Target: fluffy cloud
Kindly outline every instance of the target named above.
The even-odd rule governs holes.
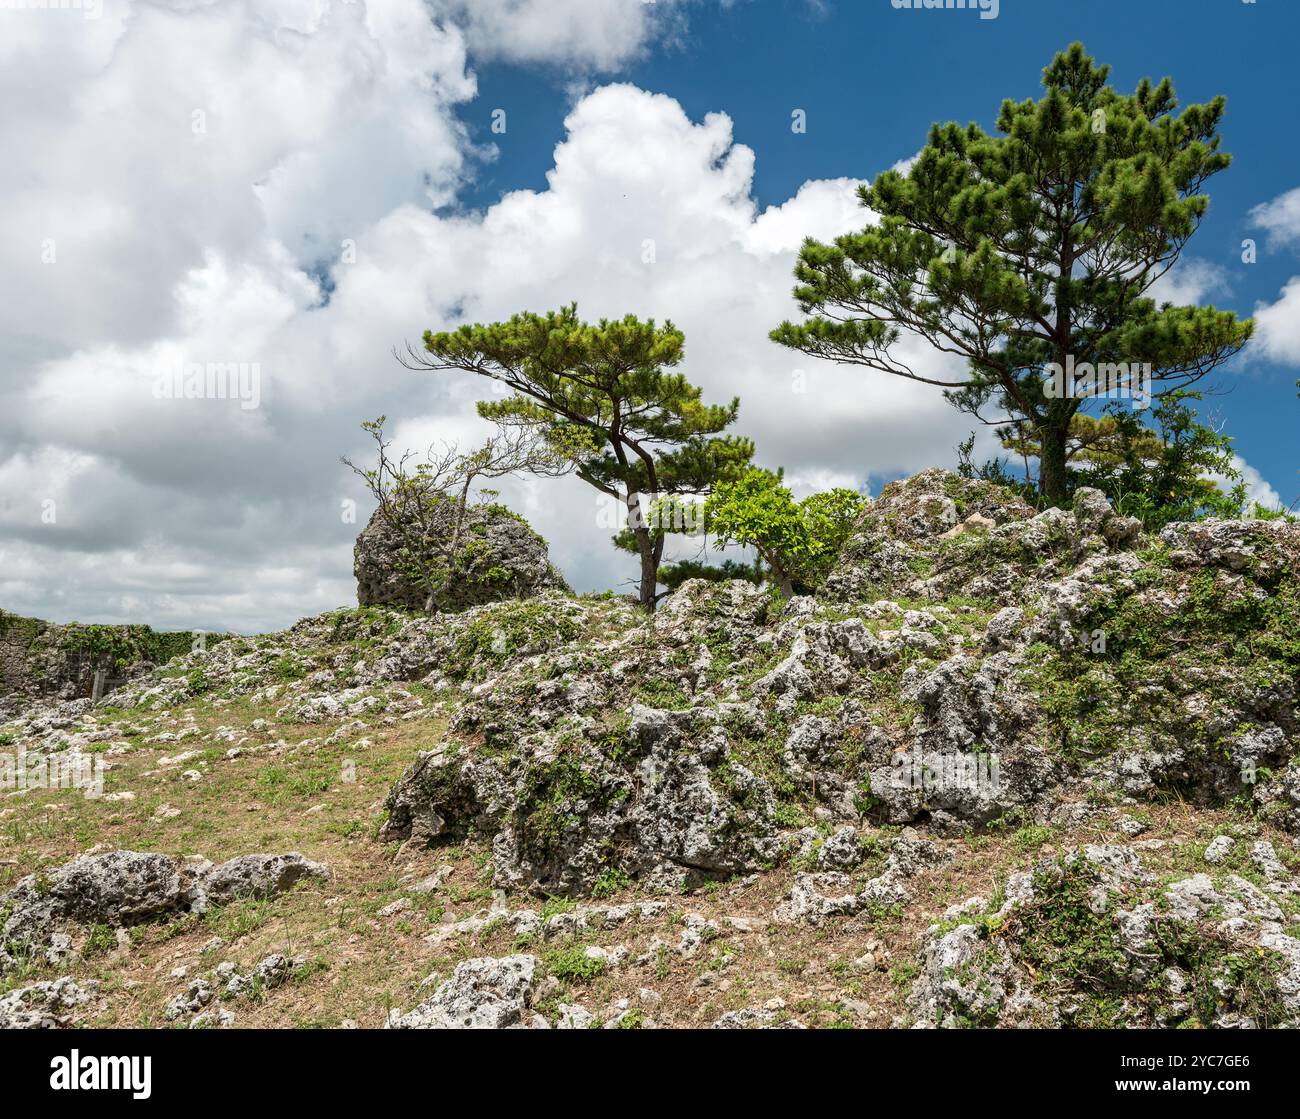
[[[0,308],[0,331],[29,358],[65,354],[69,342],[146,342],[177,323],[177,279],[216,252],[244,267],[278,270],[285,250],[303,267],[339,256],[341,239],[408,201],[437,206],[452,200],[464,158],[464,143],[448,107],[473,95],[460,33],[433,25],[418,0],[399,0],[380,6],[333,4],[321,15],[313,4],[239,1],[201,6],[109,6],[102,21],[67,22],[74,12],[2,12],[6,27],[25,29],[27,49],[8,59],[2,72],[28,92],[10,91],[9,103],[39,106],[35,113],[6,113],[3,127],[7,157],[0,169],[5,220],[0,225],[0,255],[21,272]],[[67,68],[50,65],[47,47]],[[129,9],[129,23],[110,18]]]
[[[420,0],[391,0],[383,5],[309,3],[135,4],[128,19],[110,5],[89,34],[44,16],[5,42],[4,82],[17,74],[52,93],[30,115],[7,113],[0,128],[9,157],[0,167],[0,250],[15,266],[0,313],[4,377],[0,390],[0,605],[44,617],[262,629],[353,600],[350,545],[368,509],[349,521],[347,504],[363,494],[337,456],[366,453],[357,422],[386,412],[402,446],[482,435],[472,403],[492,387],[471,377],[410,374],[393,361],[390,348],[431,328],[578,301],[585,317],[633,313],[673,320],[687,332],[686,372],[714,400],[742,397],[740,429],[756,439],[763,464],[785,466],[798,487],[851,484],[948,460],[969,425],[926,386],[814,362],[770,343],[767,330],[793,312],[790,269],[802,236],[830,237],[864,222],[850,179],[807,183],[785,204],[759,211],[750,193],[755,153],[733,142],[730,119],[719,112],[691,121],[674,99],[617,83],[597,89],[572,106],[545,190],[513,192],[482,213],[450,209],[470,157],[452,109],[473,95],[474,26],[435,21]],[[622,586],[634,564],[610,547],[607,512],[579,480],[512,481],[504,495],[551,541],[553,557],[578,588]],[[257,369],[257,401],[175,398],[157,392],[161,374],[197,363]],[[611,35],[591,29],[586,61],[614,58]],[[73,79],[43,73],[35,55],[49,48],[66,61]],[[914,358],[934,372],[944,359],[917,351]],[[572,46],[551,45],[552,59],[570,57]]]
[[[1285,284],[1276,302],[1259,304],[1255,310],[1256,330],[1251,348],[1268,360],[1281,364],[1300,362],[1300,276],[1295,276]],[[1300,247],[1300,188],[1296,188],[1252,209],[1249,214],[1253,224],[1266,230],[1272,247]]]
[[[1249,212],[1249,217],[1254,225],[1264,228],[1270,236],[1271,243],[1277,246],[1300,245],[1300,186],[1254,208]]]
[[[1198,304],[1212,296],[1228,290],[1227,275],[1222,268],[1210,262],[1196,258],[1184,258],[1169,271],[1159,277],[1150,289],[1149,296],[1158,303],[1167,302],[1182,306]]]
[[[613,71],[640,54],[654,31],[662,29],[670,18],[673,0],[650,4],[643,0],[437,0],[437,8],[464,29],[471,50],[477,58],[576,65],[599,71]]]
[[[1272,511],[1281,508],[1284,504],[1278,491],[1266,481],[1260,472],[1238,455],[1234,455],[1232,461],[1233,468],[1240,473],[1247,490],[1247,500],[1250,505],[1257,504]]]
[[[1254,313],[1256,328],[1251,347],[1269,360],[1279,363],[1300,363],[1300,275],[1288,281],[1275,302],[1257,306]]]

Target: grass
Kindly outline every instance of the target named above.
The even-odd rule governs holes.
[[[166,747],[136,746],[109,773],[106,790],[135,789],[134,802],[86,801],[65,792],[40,792],[4,802],[4,827],[27,837],[15,865],[0,867],[0,889],[32,870],[56,866],[94,845],[203,854],[215,860],[255,850],[299,850],[332,866],[330,883],[309,883],[268,901],[241,901],[210,912],[133,929],[129,949],[122,949],[111,929],[91,928],[71,975],[103,983],[103,997],[79,1024],[159,1027],[165,1003],[189,981],[169,978],[178,963],[196,977],[229,959],[243,975],[271,951],[312,961],[282,987],[231,1003],[238,1027],[329,1028],[348,1020],[367,1028],[382,1026],[390,1007],[409,1009],[431,993],[425,977],[448,977],[461,959],[527,950],[541,957],[542,971],[561,985],[549,1003],[577,1002],[596,1013],[624,998],[634,1006],[619,1028],[636,1028],[652,1017],[660,1025],[708,1025],[724,1012],[782,999],[807,1026],[886,1026],[903,1014],[921,938],[947,905],[975,894],[993,897],[1005,875],[1039,857],[1041,835],[1030,825],[989,834],[978,847],[953,840],[954,860],[932,870],[912,903],[854,920],[838,920],[814,927],[770,925],[770,914],[791,884],[793,869],[782,868],[673,901],[655,918],[519,943],[510,921],[491,922],[476,932],[427,943],[430,932],[491,905],[491,852],[483,844],[408,853],[395,863],[395,848],[375,842],[373,828],[383,796],[414,753],[441,732],[437,720],[419,719],[366,729],[373,745],[360,754],[347,743],[324,746],[320,727],[275,724],[274,737],[290,743],[272,758],[257,754],[204,762],[197,784],[156,765]],[[1150,834],[1168,840],[1166,871],[1184,873],[1177,864],[1233,819],[1173,804],[1149,809]],[[511,909],[534,908],[541,918],[637,899],[637,883],[610,873],[599,900],[507,898]],[[674,951],[684,928],[682,906],[720,927],[693,957]],[[271,716],[261,708],[211,711],[195,705],[196,723],[203,731]],[[1245,958],[1223,963],[1255,990],[1254,1003],[1268,1006],[1269,975]],[[411,895],[408,886],[445,863],[455,868],[443,891],[431,896]],[[592,943],[627,946],[627,960],[616,967],[585,953]],[[356,757],[356,782],[315,786],[346,757]],[[1050,834],[1057,846],[1106,839],[1094,829]],[[53,976],[54,970],[35,964],[0,987]],[[411,897],[413,907],[386,919],[378,911],[400,897]],[[1044,938],[1034,950],[1071,952],[1066,940]],[[177,817],[155,818],[154,808],[164,800],[183,810]],[[848,964],[870,951],[878,968],[864,973]],[[641,1011],[638,992],[649,987],[663,1002]],[[754,931],[741,931],[726,923],[729,916],[747,917]],[[878,853],[886,848],[871,833],[864,844]],[[200,952],[215,936],[224,942],[216,951]]]
[[[204,856],[214,861],[256,851],[299,851],[332,867],[330,883],[307,883],[268,901],[241,901],[210,912],[132,929],[130,952],[124,957],[114,930],[102,925],[89,928],[69,975],[102,982],[107,1005],[85,1025],[158,1026],[166,1001],[184,985],[169,978],[176,960],[192,960],[191,975],[201,974],[225,957],[243,973],[272,951],[334,963],[328,970],[314,963],[295,976],[293,990],[235,1007],[239,1025],[292,1026],[305,1017],[332,1026],[345,1019],[380,1025],[385,997],[407,993],[423,976],[422,928],[407,933],[376,925],[370,913],[402,893],[389,850],[372,841],[379,804],[416,751],[441,733],[442,722],[432,718],[367,729],[371,745],[361,752],[348,740],[326,746],[320,727],[276,722],[273,709],[238,702],[219,707],[200,701],[190,706],[203,736],[221,725],[235,727],[255,739],[283,739],[284,746],[228,758],[223,750],[210,750],[180,767],[160,767],[157,758],[176,749],[176,744],[144,745],[139,734],[122,737],[135,748],[114,758],[105,779],[105,793],[132,792],[134,800],[87,799],[74,790],[33,790],[0,803],[0,836],[15,858],[0,860],[0,892],[23,875],[56,867],[90,849],[135,849]],[[199,949],[215,935],[226,941],[219,953],[201,955]],[[29,969],[23,982],[62,974],[42,966]],[[247,729],[259,717],[273,724],[261,735]],[[200,780],[186,781],[178,770],[197,766]],[[354,780],[343,780],[344,760],[354,761]],[[0,991],[15,985],[17,976],[0,977]],[[164,804],[179,810],[175,815],[158,814]]]
[[[552,950],[545,958],[546,972],[562,981],[586,983],[605,972],[607,965],[604,959],[588,956],[582,946]]]

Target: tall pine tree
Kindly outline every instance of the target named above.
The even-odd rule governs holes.
[[[1251,334],[1252,322],[1212,307],[1157,305],[1148,293],[1174,264],[1207,210],[1204,183],[1230,163],[1217,135],[1225,99],[1179,108],[1170,81],[1141,81],[1130,96],[1107,85],[1108,73],[1075,42],[1043,71],[1044,97],[1002,104],[995,136],[974,125],[933,125],[926,146],[908,173],[886,172],[859,192],[862,203],[879,215],[879,222],[829,244],[806,240],[796,267],[795,298],[808,320],[780,324],[771,338],[803,352],[943,387],[952,403],[992,424],[1014,417],[1029,423],[1040,449],[1039,486],[1049,500],[1060,503],[1068,494],[1067,447],[1072,418],[1088,401],[1047,391],[1044,373],[1049,364],[1149,364],[1156,396],[1191,385],[1240,350]],[[966,374],[959,379],[909,365],[895,346],[905,331],[920,336],[939,350],[966,359]]]

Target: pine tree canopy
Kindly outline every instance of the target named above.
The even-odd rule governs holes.
[[[1149,365],[1156,395],[1193,384],[1239,350],[1251,335],[1252,323],[1212,307],[1156,304],[1150,289],[1173,266],[1209,206],[1203,185],[1231,161],[1219,147],[1224,98],[1179,108],[1170,79],[1141,81],[1131,95],[1108,85],[1109,67],[1096,64],[1076,42],[1044,69],[1042,99],[1003,102],[994,135],[974,123],[933,125],[926,145],[908,172],[887,171],[859,191],[860,201],[878,216],[866,228],[827,244],[807,239],[796,264],[794,297],[807,320],[781,323],[771,337],[805,353],[941,386],[954,404],[980,417],[984,408],[1029,421],[1043,442],[1039,484],[1051,500],[1065,496],[1065,444],[1072,417],[1087,401],[1046,392],[1044,373],[1049,363]],[[965,371],[958,374],[909,364],[896,345],[906,331],[965,361]]]

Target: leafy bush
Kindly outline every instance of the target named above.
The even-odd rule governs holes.
[[[735,479],[718,484],[706,504],[706,525],[715,535],[719,549],[731,543],[754,547],[776,585],[787,598],[798,592],[813,592],[825,579],[853,529],[865,499],[860,494],[843,488],[812,495],[797,503],[779,473],[753,468]]]

